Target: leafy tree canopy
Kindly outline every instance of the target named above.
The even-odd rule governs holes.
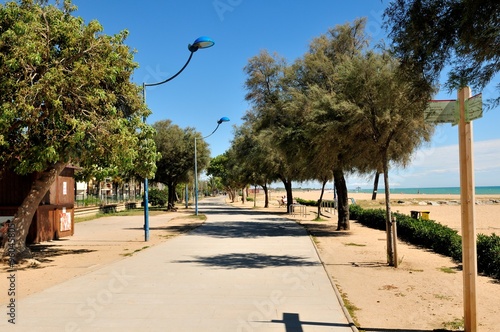
[[[394,0],[385,11],[386,25],[393,41],[396,54],[411,71],[422,74],[430,83],[436,83],[440,74],[447,64],[451,66],[447,84],[448,88],[454,90],[467,85],[471,85],[481,91],[500,69],[500,4],[494,0],[451,0],[447,1],[435,0]],[[494,104],[500,103],[500,97],[497,97]]]
[[[43,171],[57,162],[78,164],[83,167],[106,166],[117,166],[124,169],[136,168],[141,175],[151,177],[154,171],[156,155],[152,138],[153,131],[141,120],[149,113],[142,101],[139,87],[129,80],[137,65],[133,60],[133,54],[124,43],[128,33],[124,31],[114,36],[108,36],[102,33],[102,26],[96,21],[85,24],[83,19],[72,16],[75,7],[68,0],[59,8],[44,1],[24,0],[8,2],[0,6],[0,160],[1,166],[22,174]]]

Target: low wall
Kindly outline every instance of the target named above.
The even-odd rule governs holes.
[[[101,206],[81,207],[75,208],[74,214],[75,218],[82,217],[94,216],[100,213],[110,213],[124,211],[131,208],[136,208],[134,207],[138,204],[134,202],[127,203],[123,203],[111,204]]]

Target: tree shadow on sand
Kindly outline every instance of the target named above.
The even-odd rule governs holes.
[[[33,258],[39,262],[52,262],[53,260],[49,258],[56,257],[66,255],[76,255],[93,252],[96,250],[84,249],[65,249],[61,246],[57,245],[36,244],[28,246],[32,253]]]

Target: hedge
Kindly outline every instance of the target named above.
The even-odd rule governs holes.
[[[295,199],[299,204],[309,206],[318,206],[318,201],[316,200],[306,200],[299,198],[295,198]]]
[[[403,214],[398,213],[394,213],[398,226],[398,238],[409,243],[429,249],[437,253],[450,257],[459,264],[462,260],[462,238],[455,230],[431,220],[415,219]],[[494,234],[491,235],[477,234],[477,258],[478,272],[490,277],[500,279],[500,237]],[[385,210],[381,209],[364,209],[357,205],[350,205],[350,219],[355,220],[364,225],[375,229],[386,230],[385,214]]]

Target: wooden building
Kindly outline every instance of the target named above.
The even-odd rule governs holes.
[[[73,235],[74,233],[74,190],[75,186],[74,175],[75,168],[71,167],[66,167],[56,179],[38,207],[31,224],[27,238],[27,243],[39,243]],[[33,181],[37,175],[34,174],[22,176],[7,171],[0,181],[0,223],[12,218],[30,190]]]

